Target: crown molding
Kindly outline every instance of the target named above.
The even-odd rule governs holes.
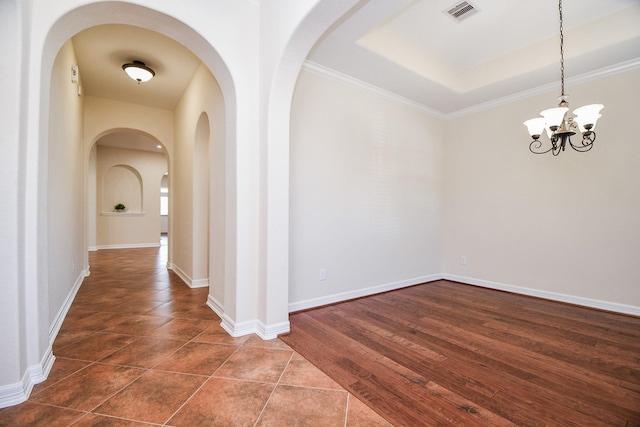
[[[554,82],[524,91],[466,108],[455,111],[446,115],[446,119],[453,119],[462,117],[508,104],[538,95],[556,91],[558,90],[558,82]],[[565,84],[568,87],[577,85],[629,71],[640,67],[640,58],[631,60],[572,77],[566,79]]]
[[[308,60],[302,65],[304,69],[338,82],[363,90],[381,98],[424,113],[443,120],[449,120],[463,117],[535,96],[555,91],[558,87],[558,83],[554,82],[469,107],[449,113],[442,112],[425,105],[393,93],[317,63]],[[631,60],[572,77],[566,79],[566,86],[572,86],[630,71],[634,69],[640,68],[640,57]]]
[[[322,76],[334,81],[354,87],[370,93],[378,97],[415,110],[440,119],[446,119],[446,115],[437,110],[420,103],[414,101],[360,80],[335,70],[311,61],[306,60],[303,65],[304,69]]]

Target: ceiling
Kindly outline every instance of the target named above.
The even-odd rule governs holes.
[[[461,0],[370,0],[346,17],[321,39],[309,55],[307,65],[310,69],[370,85],[411,101],[440,116],[447,117],[519,93],[552,84],[559,86],[559,28],[558,3],[554,0],[469,0],[478,11],[459,23],[443,12]],[[85,94],[173,110],[200,63],[199,59],[176,42],[160,34],[125,25],[102,25],[85,30],[72,38]],[[639,65],[640,61],[640,0],[563,0],[566,78],[592,73],[622,63]],[[121,65],[139,59],[156,71],[156,78],[138,85],[122,71]]]

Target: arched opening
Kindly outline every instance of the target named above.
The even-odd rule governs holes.
[[[152,180],[157,190],[147,193],[140,184],[138,201],[133,201],[128,213],[113,217],[106,207],[113,202],[101,196],[92,190],[106,182],[100,176],[100,149],[115,151],[114,147],[106,148],[100,143],[125,134],[130,138],[145,136],[162,145],[168,160],[177,152],[178,161],[165,166],[163,172],[190,171],[191,167],[180,169],[186,150],[173,144],[174,125],[171,114],[158,107],[150,114],[138,105],[118,103],[88,94],[82,87],[82,70],[78,80],[69,84],[66,73],[69,66],[79,63],[69,39],[88,28],[113,23],[132,25],[150,31],[156,30],[176,36],[183,46],[196,53],[202,63],[193,79],[204,80],[217,91],[214,104],[218,111],[215,136],[221,158],[219,172],[223,174],[222,184],[226,189],[232,184],[224,179],[227,172],[226,146],[234,143],[234,133],[226,131],[235,111],[224,111],[234,104],[234,90],[226,67],[210,44],[185,24],[153,10],[117,2],[100,2],[75,9],[60,18],[52,27],[45,42],[42,69],[41,131],[38,143],[44,151],[52,154],[46,163],[47,177],[38,182],[36,222],[47,224],[42,229],[50,246],[36,258],[43,280],[38,281],[39,294],[49,296],[42,301],[49,307],[49,315],[32,313],[38,320],[40,331],[49,330],[49,336],[40,333],[37,339],[42,349],[55,338],[74,293],[82,282],[82,277],[89,274],[88,251],[106,247],[143,244],[152,242],[105,241],[100,234],[113,235],[113,228],[103,227],[101,220],[112,221],[144,214],[150,204],[143,200],[152,194],[159,210],[160,176]],[[211,140],[209,123],[198,126],[198,154],[207,149]],[[208,232],[204,234],[204,254],[198,265],[207,281],[209,259]],[[234,267],[224,259],[235,252],[226,246],[216,250],[223,277],[225,266]],[[116,182],[134,182],[123,178],[133,169],[117,166],[110,169]],[[235,207],[227,203],[222,192],[217,204],[223,207],[223,217],[232,213]],[[208,176],[208,165],[206,161],[197,165],[200,176]],[[208,227],[207,210],[198,221],[200,229]],[[235,240],[222,237],[220,241],[232,246]],[[59,141],[70,141],[69,147],[59,148]],[[190,112],[183,112],[181,121],[186,122]],[[159,242],[160,225],[153,241]],[[69,247],[60,251],[60,241]],[[172,267],[172,246],[168,266]],[[60,108],[60,99],[69,108]],[[205,208],[209,206],[208,198],[202,203]],[[70,182],[74,183],[75,187],[63,186]],[[210,69],[216,73],[217,80],[213,78]],[[174,228],[169,219],[168,230]],[[221,279],[220,286],[228,286]],[[109,185],[113,189],[120,185]]]
[[[160,202],[159,197],[161,180],[168,169],[168,157],[157,139],[145,133],[135,130],[125,130],[121,129],[106,133],[97,140],[91,150],[88,182],[96,184],[87,186],[88,194],[87,199],[96,203],[87,207],[87,212],[93,212],[96,228],[87,232],[94,233],[95,249],[160,246],[161,228]],[[121,210],[114,208],[118,203],[124,206]],[[91,158],[95,164],[91,168]]]
[[[162,116],[145,114],[136,108],[112,108],[109,117],[84,113],[88,103],[95,113],[106,105],[91,98],[82,87],[82,70],[78,82],[70,82],[69,70],[76,60],[67,45],[73,36],[88,28],[112,23],[129,25],[161,33],[178,42],[195,54],[204,65],[200,68],[214,75],[219,98],[209,109],[198,108],[196,114],[206,110],[210,121],[211,163],[219,162],[220,168],[211,168],[209,209],[210,253],[210,291],[208,304],[222,314],[229,331],[237,335],[258,331],[262,336],[273,337],[287,321],[287,168],[288,109],[297,71],[313,41],[344,12],[345,2],[316,0],[282,16],[288,27],[269,42],[264,55],[259,55],[261,26],[256,26],[258,4],[254,2],[237,8],[208,3],[206,17],[180,5],[164,4],[164,14],[150,8],[120,1],[99,1],[78,6],[64,0],[48,6],[46,15],[35,7],[25,6],[24,34],[30,42],[22,48],[25,80],[19,80],[25,100],[20,106],[20,170],[20,242],[19,258],[21,296],[24,300],[20,315],[20,377],[28,367],[31,373],[23,383],[27,395],[33,380],[38,378],[38,365],[45,373],[52,362],[51,343],[73,298],[73,288],[82,282],[72,280],[81,271],[88,274],[87,251],[98,246],[91,236],[92,222],[88,206],[97,204],[88,191],[97,164],[93,144],[103,134],[114,129],[135,129],[147,132],[164,142],[173,140],[155,127],[168,122]],[[167,143],[171,194],[176,195],[175,187],[181,158],[175,155],[173,144]],[[240,39],[228,38],[229,22],[236,22],[248,35]],[[80,150],[70,153],[56,142],[64,140],[81,141]],[[68,54],[54,80],[54,60],[63,47]],[[47,246],[58,237],[64,237],[68,248]],[[59,159],[67,159],[72,175],[59,175],[64,163]],[[78,119],[73,128],[65,128],[69,114]],[[267,76],[264,93],[259,90],[263,68]],[[50,194],[50,188],[67,188],[66,194]],[[60,96],[69,101],[69,109],[59,108]],[[255,67],[263,58],[276,58],[263,67]],[[278,17],[272,18],[268,12],[264,17],[278,28]],[[274,73],[278,81],[276,91],[269,86]],[[169,221],[169,231],[175,230],[173,215]],[[282,70],[279,64],[284,56],[288,65]],[[329,5],[329,14],[315,5]],[[272,121],[278,122],[277,131],[273,133]],[[63,186],[73,181],[75,190]],[[312,8],[314,13],[303,19]],[[60,288],[60,283],[73,285]],[[55,277],[64,270],[64,277]]]

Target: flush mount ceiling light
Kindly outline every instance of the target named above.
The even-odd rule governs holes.
[[[540,113],[541,117],[528,120],[524,122],[533,140],[529,146],[531,152],[537,154],[544,154],[551,151],[554,156],[565,150],[567,142],[575,151],[585,152],[591,149],[596,138],[595,128],[597,120],[602,116],[598,112],[603,108],[603,104],[594,104],[581,107],[573,111],[575,117],[568,114],[568,97],[565,93],[564,74],[564,48],[562,6],[562,0],[559,0],[560,34],[560,58],[561,80],[561,95],[558,99],[558,107],[544,110]],[[548,148],[539,139],[545,129],[552,146]],[[574,145],[571,141],[570,137],[578,132],[582,133],[582,141]]]
[[[122,69],[126,72],[129,77],[138,82],[138,84],[148,81],[155,76],[155,72],[150,68],[146,66],[144,62],[134,60],[133,62],[124,64],[122,65]]]

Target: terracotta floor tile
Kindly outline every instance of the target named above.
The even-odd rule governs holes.
[[[285,371],[279,384],[320,388],[338,390],[342,390],[341,386],[297,353],[294,354]]]
[[[67,377],[90,365],[90,362],[72,359],[68,359],[57,357],[52,367],[47,379],[43,382],[35,385],[31,395],[33,396],[46,388]]]
[[[155,424],[151,424],[107,416],[97,415],[92,413],[88,413],[73,425],[73,427],[145,427],[158,426]]]
[[[249,336],[235,337],[230,336],[228,332],[224,330],[220,324],[216,323],[204,331],[193,339],[193,341],[213,343],[224,344],[236,346],[240,346],[249,339]]]
[[[168,322],[150,333],[149,336],[159,337],[157,338],[175,339],[190,340],[195,337],[214,324],[214,321],[203,320],[183,319],[180,318],[176,319],[172,319]]]
[[[352,395],[349,394],[346,427],[393,427],[393,425]]]
[[[34,402],[45,403],[75,409],[90,411],[118,391],[133,381],[145,372],[144,370],[132,368],[96,363],[54,384],[31,398]]]
[[[212,378],[193,396],[167,424],[176,427],[209,426],[253,426],[274,388],[273,384],[250,382],[218,378]]]
[[[144,314],[148,312],[161,305],[161,302],[153,301],[144,301],[139,298],[129,299],[128,300],[119,305],[110,308],[105,312],[111,312],[119,314],[135,315],[139,315]]]
[[[277,382],[285,369],[293,351],[289,350],[269,349],[243,346],[236,351],[215,374],[216,377],[232,378],[237,379],[275,383]]]
[[[278,339],[266,340],[261,339],[258,335],[252,334],[243,345],[245,346],[266,348],[281,349],[288,350],[292,350],[287,344],[282,341]]]
[[[67,313],[62,325],[62,329],[72,329],[70,326],[71,324],[88,316],[92,315],[96,313],[96,311],[80,308],[76,305],[72,305],[72,306]]]
[[[93,361],[97,361],[123,347],[137,339],[131,336],[107,333],[97,332],[80,341],[68,345],[57,350],[56,356],[74,359]]]
[[[53,346],[56,359],[47,381],[35,386],[29,401],[11,408],[0,409],[0,426],[92,426],[127,427],[158,426],[171,418],[167,426],[253,426],[260,417],[260,424],[281,426],[306,425],[331,426],[338,417],[336,413],[342,411],[342,427],[348,410],[342,399],[331,400],[331,392],[343,397],[347,393],[280,340],[263,341],[256,335],[233,338],[221,327],[219,318],[206,304],[208,289],[189,289],[176,274],[166,269],[166,250],[148,249],[104,250],[89,254],[93,273],[86,278],[73,303]],[[350,397],[348,426],[386,426],[385,422],[354,398]],[[321,415],[317,414],[312,403],[324,407]]]
[[[33,426],[64,427],[68,426],[84,415],[84,412],[31,402],[32,401],[28,401],[16,406],[8,408],[0,412],[0,427]]]
[[[96,413],[160,424],[165,423],[207,379],[207,377],[159,371],[149,371],[93,411]]]
[[[146,313],[147,315],[167,317],[177,318],[187,313],[193,309],[193,304],[187,303],[183,303],[172,301],[167,301],[162,303]]]
[[[154,369],[210,376],[227,360],[236,349],[231,346],[205,343],[191,342],[185,345],[176,352],[159,363]]]
[[[74,319],[70,322],[65,321],[64,326],[71,329],[93,331],[102,331],[107,328],[124,320],[122,313],[112,312],[99,312],[84,316],[83,317]]]
[[[68,345],[79,341],[93,335],[94,333],[90,331],[85,331],[69,329],[62,329],[58,334],[54,342],[52,347],[55,355],[57,355],[57,350],[64,347]]]
[[[173,353],[185,344],[185,341],[173,340],[168,340],[142,337],[99,361],[105,363],[129,366],[145,368],[150,368]]]
[[[209,320],[219,322],[221,321],[220,317],[209,307],[205,303],[197,305],[194,308],[192,304],[192,309],[182,315],[180,318]]]
[[[171,319],[166,317],[162,317],[141,315],[137,315],[129,318],[128,319],[106,329],[104,332],[108,332],[142,336],[146,336],[163,325],[169,322]]]
[[[338,427],[344,426],[347,403],[347,392],[345,391],[319,389],[278,385],[274,391],[256,425],[257,426],[307,426],[311,427],[322,426],[329,427],[333,426]]]

